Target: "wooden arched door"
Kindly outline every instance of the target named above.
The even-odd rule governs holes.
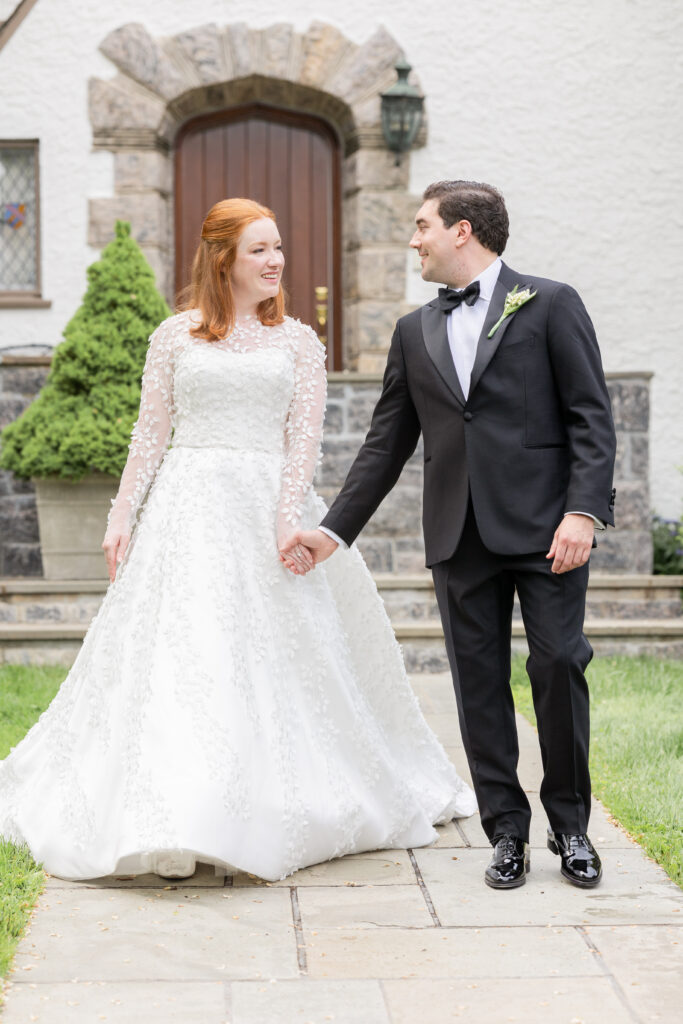
[[[175,168],[175,214],[176,290],[188,285],[192,259],[199,241],[202,222],[209,208],[220,199],[236,196],[252,198],[271,208],[276,215],[286,258],[284,284],[289,297],[289,311],[327,336],[329,369],[341,369],[340,220],[340,153],[337,138],[327,123],[315,117],[255,104],[194,119],[182,128],[176,141]],[[317,329],[318,305],[327,304],[327,329]],[[327,288],[327,303],[316,300],[316,288]]]

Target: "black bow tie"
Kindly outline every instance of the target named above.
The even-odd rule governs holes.
[[[440,288],[438,294],[438,302],[441,309],[447,313],[460,306],[462,302],[469,306],[473,306],[479,297],[480,293],[480,284],[478,280],[468,285],[465,289],[459,291],[448,288]]]

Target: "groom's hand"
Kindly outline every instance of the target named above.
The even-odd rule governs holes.
[[[562,520],[556,531],[549,551],[545,558],[554,560],[550,570],[554,573],[564,573],[583,565],[588,561],[591,551],[594,533],[594,520],[588,516],[580,514],[567,514]]]
[[[279,547],[280,558],[288,568],[292,569],[291,562],[296,551],[303,549],[310,560],[311,568],[330,557],[338,547],[338,543],[321,530],[297,531]]]

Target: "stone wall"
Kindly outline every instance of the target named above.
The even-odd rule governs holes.
[[[624,373],[607,375],[618,439],[618,451],[615,477],[617,529],[599,535],[599,547],[592,557],[593,568],[614,573],[651,573],[652,553],[648,475],[649,374]],[[415,573],[424,569],[424,552],[421,535],[422,443],[405,467],[398,485],[382,504],[359,538],[359,545],[373,572]],[[335,497],[366,434],[381,387],[380,374],[330,373],[323,456],[316,483],[317,490],[328,503]],[[39,576],[42,572],[33,486],[0,470],[0,577]],[[42,387],[50,362],[50,356],[0,356],[0,428],[17,417]]]
[[[6,471],[0,469],[0,577],[42,576],[42,569],[36,509],[33,485],[28,481],[23,481]],[[20,356],[5,354],[0,356],[0,429],[17,418],[36,396],[44,384],[51,361],[51,356]]]
[[[598,548],[591,557],[591,565],[596,570],[619,573],[652,573],[652,544],[650,522],[648,435],[650,373],[607,374],[617,435],[617,459],[615,473],[617,529],[598,534]],[[407,573],[424,569],[424,552],[421,534],[422,451],[421,444],[405,467],[398,485],[381,506],[359,538],[359,546],[373,571]],[[382,387],[379,375],[330,374],[323,460],[317,480],[318,491],[328,503],[338,491],[367,431],[373,409]]]

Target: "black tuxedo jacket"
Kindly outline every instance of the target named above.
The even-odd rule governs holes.
[[[422,431],[424,438],[424,483],[423,524],[427,566],[451,557],[459,543],[470,494],[479,531],[485,545],[494,553],[515,555],[549,550],[554,532],[565,512],[584,511],[614,526],[612,481],[616,442],[609,400],[594,329],[579,295],[566,284],[515,273],[503,263],[480,337],[467,401],[463,394],[448,345],[446,315],[434,301],[398,320],[393,336],[380,397],[366,438],[340,492],[322,523],[350,545],[396,482]],[[503,312],[505,296],[516,285],[538,292],[535,297],[504,321],[491,339],[487,334]]]

